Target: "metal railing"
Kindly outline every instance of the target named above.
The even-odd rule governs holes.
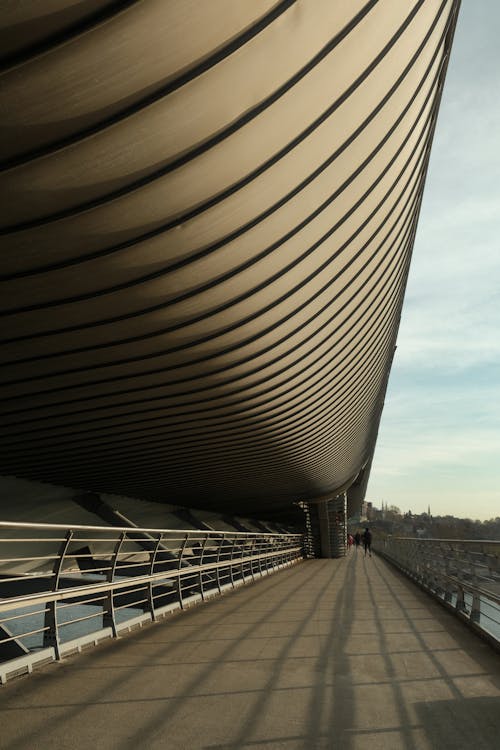
[[[389,536],[374,545],[375,549],[440,600],[496,645],[500,647],[500,542],[490,541],[403,538]]]
[[[51,661],[108,637],[116,637],[119,633],[231,590],[244,583],[253,581],[303,558],[303,537],[299,534],[256,533],[78,526],[0,522],[0,682],[4,683],[9,676],[32,670],[35,663]]]

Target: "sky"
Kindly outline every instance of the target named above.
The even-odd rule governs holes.
[[[434,141],[395,356],[366,498],[379,507],[382,501],[416,513],[424,512],[430,504],[432,515],[451,515],[483,520],[500,515],[500,47],[496,39],[500,20],[499,0],[462,0]]]

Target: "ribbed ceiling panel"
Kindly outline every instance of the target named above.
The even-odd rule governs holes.
[[[241,513],[275,512],[299,499],[319,497],[348,486],[371,459],[394,346],[436,116],[457,9],[455,0],[256,1],[149,0],[130,2],[52,2],[13,5],[4,18],[0,38],[6,40],[0,78],[5,126],[2,142],[2,228],[2,472],[77,487]]]

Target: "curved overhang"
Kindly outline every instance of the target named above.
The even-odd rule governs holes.
[[[5,132],[0,142],[2,255],[2,473],[75,487],[238,513],[274,513],[299,500],[338,494],[368,474],[394,348],[430,150],[458,6],[454,0],[354,0],[348,3],[254,0],[112,2],[48,0],[44,3],[14,4],[4,16],[1,82]]]

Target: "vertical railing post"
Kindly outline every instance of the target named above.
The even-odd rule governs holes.
[[[224,536],[217,538],[218,546],[216,560],[216,581],[219,593],[220,595],[222,592],[220,577],[220,561],[221,553],[224,543]]]
[[[257,538],[255,536],[252,542],[250,552],[250,571],[252,579],[252,581],[255,581],[254,564],[254,559],[253,559],[255,547],[256,547]]]
[[[245,577],[244,568],[245,560],[246,542],[246,538],[244,538],[241,542],[241,560],[240,571],[242,580],[242,584],[246,583],[245,582]]]
[[[189,533],[186,533],[183,543],[179,552],[178,569],[178,576],[177,580],[178,590],[178,595],[179,605],[181,609],[184,609],[184,603],[182,594],[181,571],[183,559],[184,552],[189,538]]]
[[[118,638],[118,633],[114,603],[114,595],[112,587],[110,587],[107,594],[104,604],[103,621],[103,627],[110,627],[114,638]],[[119,537],[115,545],[112,555],[110,567],[107,574],[107,580],[110,584],[114,581],[119,559],[119,555],[123,544],[126,538],[126,532],[122,532]]]
[[[262,537],[259,537],[259,543],[257,548],[258,554],[258,559],[259,573],[261,579],[263,577],[262,564]]]
[[[285,565],[287,563],[289,556],[289,547],[284,537],[280,537],[280,544],[282,552],[281,559],[281,565]]]
[[[447,603],[451,603],[453,594],[450,578],[450,567],[449,544],[446,551],[445,564],[445,571],[446,579],[444,597],[444,601]]]
[[[279,542],[281,553],[279,560],[280,560],[280,566],[282,566],[286,561],[286,545],[285,541],[283,537],[280,537]]]
[[[272,566],[272,559],[269,555],[269,554],[271,550],[271,544],[269,536],[266,536],[265,541],[265,566],[266,574],[270,573],[269,572],[269,567],[270,563]]]
[[[234,553],[236,545],[236,538],[233,539],[229,563],[230,567],[230,578],[233,590],[235,587],[233,568],[233,561]]]
[[[205,597],[203,579],[203,560],[205,549],[207,545],[209,537],[208,532],[205,538],[201,547],[199,563],[200,570],[199,573],[199,583],[202,600],[205,601]]]
[[[164,535],[160,532],[150,556],[150,562],[149,573],[150,579],[148,589],[148,603],[152,621],[156,621],[156,617],[154,601],[154,582],[152,578],[154,571],[157,555]]]
[[[276,558],[277,562],[277,566],[278,570],[281,566],[283,561],[283,541],[281,536],[276,540],[276,544],[280,553],[278,557]]]
[[[472,601],[472,606],[470,616],[471,621],[479,625],[481,616],[480,607],[480,595],[474,590]]]
[[[274,554],[276,550],[276,539],[277,538],[273,537],[271,543],[271,552],[273,553],[271,557],[271,561],[272,571],[274,572],[277,566],[277,558],[275,554]]]
[[[457,598],[455,607],[458,612],[465,612],[466,610],[465,603],[464,590],[462,586],[458,584],[457,593]]]
[[[294,561],[293,560],[298,558],[299,554],[297,551],[292,551],[291,547],[296,546],[299,542],[300,541],[293,539],[295,540],[293,540],[286,544],[286,559],[289,564],[290,564]]]
[[[57,600],[47,602],[47,607],[45,612],[44,627],[49,629],[44,630],[43,643],[44,647],[53,647],[56,659],[61,660],[59,629],[58,627],[57,608]],[[53,593],[57,591],[59,587],[59,583],[66,554],[73,537],[73,532],[70,528],[66,534],[65,538],[60,547],[53,569],[54,576],[52,588]]]

